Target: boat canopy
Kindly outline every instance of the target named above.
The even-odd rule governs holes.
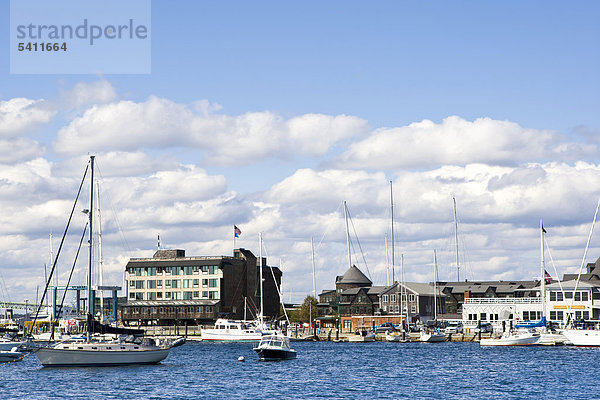
[[[515,325],[515,328],[526,328],[545,327],[547,324],[547,322],[545,317],[543,317],[540,321],[534,322],[527,324],[521,324]]]

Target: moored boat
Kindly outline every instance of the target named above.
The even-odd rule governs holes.
[[[600,330],[573,329],[565,329],[561,330],[561,334],[567,338],[567,339],[572,345],[582,347],[596,347],[600,346]]]
[[[0,351],[0,362],[6,362],[17,361],[21,360],[24,356],[23,352],[18,351],[18,347],[13,347],[12,349],[8,351],[4,350]]]
[[[274,361],[291,359],[296,358],[296,351],[290,347],[290,340],[285,336],[276,334],[274,335],[264,335],[261,339],[259,345],[252,349],[259,355],[259,360],[266,361]]]
[[[257,329],[253,322],[249,321],[245,321],[224,319],[217,319],[213,328],[203,329],[201,331],[201,337],[203,341],[222,341],[245,342],[251,342],[260,341],[263,335],[261,330]]]
[[[540,339],[540,334],[532,330],[522,331],[524,330],[515,330],[506,332],[499,338],[480,339],[480,346],[526,346],[537,345]]]

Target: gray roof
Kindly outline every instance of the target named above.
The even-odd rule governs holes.
[[[548,289],[559,289],[562,287],[564,289],[574,290],[576,284],[576,280],[572,280],[568,281],[564,281],[559,283],[557,282],[544,286]],[[600,282],[588,282],[580,281],[577,287],[578,289],[591,288],[597,288],[600,286]]]
[[[406,282],[403,284],[408,291],[421,296],[434,296],[434,286],[426,283]],[[381,291],[378,294],[380,295],[390,293],[398,293],[400,290],[400,283],[394,283],[396,284],[386,287],[382,287]],[[438,285],[437,290],[437,296],[446,296],[442,291],[442,290]]]
[[[372,286],[372,281],[367,278],[355,265],[352,265],[343,275],[336,280],[336,283],[345,284],[358,284],[366,286]]]

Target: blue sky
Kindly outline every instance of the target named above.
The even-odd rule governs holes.
[[[503,1],[444,1],[414,2],[396,1],[258,2],[152,1],[152,74],[143,75],[9,75],[9,57],[0,57],[0,125],[4,123],[5,150],[0,167],[6,193],[21,190],[47,191],[48,198],[69,199],[69,171],[90,151],[107,160],[107,187],[114,183],[115,197],[128,198],[119,179],[127,179],[146,200],[145,208],[170,214],[185,212],[220,214],[199,218],[192,238],[176,222],[137,221],[129,233],[134,249],[151,254],[152,244],[140,231],[169,231],[172,246],[188,246],[188,252],[226,252],[230,238],[220,238],[234,222],[244,230],[242,246],[256,248],[254,233],[264,229],[275,233],[274,253],[289,260],[288,289],[301,294],[310,290],[311,280],[303,281],[301,257],[311,235],[322,236],[343,195],[365,226],[366,243],[371,241],[371,261],[381,276],[384,227],[372,229],[373,219],[386,220],[385,192],[388,179],[395,181],[400,205],[400,249],[414,256],[413,280],[426,280],[419,266],[430,262],[429,248],[446,243],[439,233],[447,231],[448,210],[433,212],[441,203],[450,207],[453,193],[464,206],[465,234],[477,278],[531,278],[536,269],[515,271],[514,265],[536,265],[535,226],[541,216],[562,227],[561,234],[574,240],[561,240],[564,268],[576,268],[584,234],[600,191],[600,183],[595,183],[600,129],[600,46],[599,3],[591,1]],[[195,194],[178,194],[169,200],[150,195],[152,182],[180,174],[209,186]],[[29,231],[7,217],[3,236],[16,238],[12,246],[35,240],[31,252],[43,251],[45,226]],[[321,288],[333,286],[333,276],[344,272],[343,250],[333,247],[323,251]],[[1,53],[8,54],[9,0],[1,0]],[[32,218],[31,210],[41,213],[50,204],[41,198],[31,199],[22,215]],[[3,263],[35,269],[39,260],[6,257]],[[113,248],[113,278],[118,279],[124,253]],[[522,247],[514,251],[507,240],[526,226]],[[26,109],[32,112],[18,127],[8,127]],[[205,100],[211,111],[198,111],[197,102]],[[26,184],[28,173],[41,182],[31,187]],[[55,228],[63,224],[59,215],[47,223]],[[44,189],[54,184],[64,185],[65,192]],[[18,279],[17,272],[5,271],[5,280]],[[33,289],[20,281],[18,294]],[[28,99],[28,106],[16,105],[19,98]],[[131,135],[118,130],[131,127]]]

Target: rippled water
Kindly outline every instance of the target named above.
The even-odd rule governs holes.
[[[258,362],[250,344],[189,343],[174,349],[162,364],[153,366],[88,368],[42,368],[34,355],[26,357],[23,361],[0,366],[0,399],[91,399],[126,399],[305,398],[484,399],[600,399],[600,391],[596,387],[600,349],[560,347],[482,348],[477,343],[334,343],[330,342],[310,343],[291,343],[298,352],[298,359],[279,362]],[[244,356],[247,362],[237,362],[238,356]]]

